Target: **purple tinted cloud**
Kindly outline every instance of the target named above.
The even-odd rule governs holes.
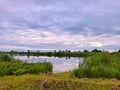
[[[118,0],[91,0],[93,1],[87,0],[35,0],[0,0],[0,42],[1,50],[5,48],[6,45],[8,51],[12,45],[12,49],[16,48],[23,49],[29,48],[30,49],[73,49],[73,50],[80,49],[89,49],[93,48],[110,49],[114,49],[118,49],[120,48],[119,44],[120,32],[120,14],[119,10],[120,6],[120,1]],[[53,47],[58,46],[58,48]],[[109,39],[105,38],[110,38],[110,41]]]

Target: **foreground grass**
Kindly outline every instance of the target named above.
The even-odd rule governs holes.
[[[49,62],[43,62],[33,63],[29,63],[23,62],[19,60],[17,60],[6,54],[1,54],[0,57],[0,76],[15,75],[29,74],[33,74],[46,73],[52,72],[52,64]]]
[[[112,55],[110,53],[104,52],[99,52],[101,53],[96,53],[96,54],[87,58],[83,61],[84,62],[79,64],[79,68],[74,70],[73,73],[76,77],[83,78],[106,78],[110,79],[112,78],[116,78],[120,80],[120,53],[119,53]]]
[[[44,74],[36,75],[30,75],[26,74],[28,75],[14,76],[10,76],[0,77],[0,90],[120,90],[120,81],[115,79],[93,79],[83,78],[79,79],[71,76],[71,73],[61,73],[57,74],[52,74],[48,75]]]

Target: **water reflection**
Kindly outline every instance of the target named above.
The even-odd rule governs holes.
[[[71,57],[64,57],[58,58],[60,57],[55,57],[41,56],[23,56],[17,55],[15,56],[14,57],[14,58],[19,59],[25,62],[31,63],[42,62],[46,61],[47,62],[51,62],[53,65],[53,71],[54,73],[61,72],[69,71],[73,70],[73,69],[78,67],[79,63],[80,62],[84,59],[83,58]]]

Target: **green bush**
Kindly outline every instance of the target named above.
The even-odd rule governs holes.
[[[0,54],[0,61],[10,61],[14,60],[12,57],[6,54]]]
[[[87,78],[85,77],[90,78],[115,78],[120,79],[120,58],[117,57],[120,55],[112,55],[108,53],[104,52],[100,53],[98,53],[92,56],[91,56],[84,60],[82,64],[79,64],[79,68],[74,70],[73,69],[73,74],[77,77],[82,78],[84,77]]]
[[[43,62],[31,64],[25,63],[20,62],[22,63],[16,62],[18,63],[14,62],[1,62],[0,65],[0,76],[11,75],[20,75],[30,73],[30,74],[45,73],[52,72],[52,64],[48,62]]]
[[[20,75],[29,73],[32,74],[45,73],[52,72],[52,64],[48,62],[44,62],[34,63],[28,63],[13,59],[13,58],[8,55],[1,55],[0,60],[0,76],[11,75]]]

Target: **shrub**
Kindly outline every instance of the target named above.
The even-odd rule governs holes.
[[[52,64],[48,62],[44,62],[32,63],[28,63],[13,59],[13,58],[8,55],[1,55],[0,60],[0,76],[11,75],[20,75],[29,73],[32,74],[45,73],[52,72]]]
[[[0,61],[12,61],[14,59],[12,57],[6,54],[0,54]]]
[[[119,60],[117,55],[112,55],[108,53],[104,52],[101,53],[98,53],[92,56],[91,56],[84,60],[82,64],[79,64],[79,68],[74,70],[73,69],[73,73],[76,77],[83,78],[81,77],[94,78],[102,78],[100,77],[105,78],[115,78],[120,79],[120,58]]]

